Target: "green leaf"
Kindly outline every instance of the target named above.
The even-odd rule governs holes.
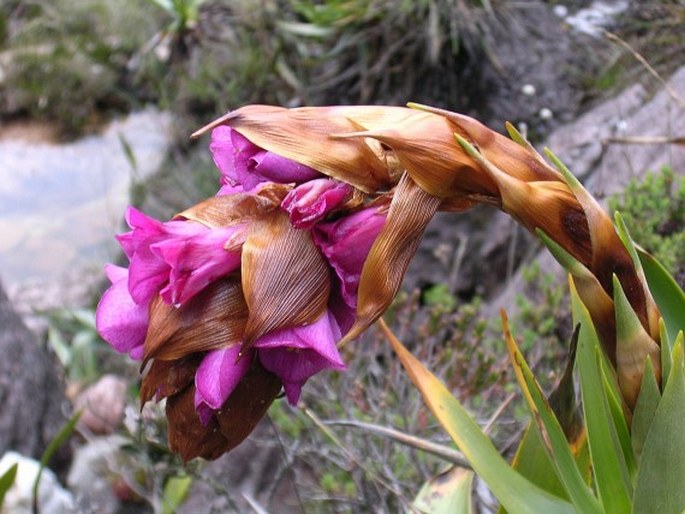
[[[616,433],[625,461],[628,474],[631,478],[634,477],[637,471],[637,467],[633,453],[631,436],[621,400],[621,397],[615,382],[608,377],[608,363],[602,351],[598,356],[604,387],[609,408]]]
[[[538,427],[535,422],[531,421],[523,435],[515,456],[512,462],[512,467],[523,476],[536,485],[553,495],[568,501],[568,495],[564,487],[558,477],[553,464],[547,451]],[[504,508],[499,510],[504,513]]]
[[[678,285],[673,278],[655,258],[643,250],[638,249],[638,254],[640,258],[650,290],[665,322],[670,341],[674,341],[679,330],[685,330],[685,293]]]
[[[10,466],[7,470],[0,478],[0,511],[2,511],[2,507],[6,493],[11,488],[14,483],[16,476],[18,468],[18,463],[15,462],[12,466]]]
[[[175,513],[177,509],[186,499],[191,485],[193,481],[192,477],[188,475],[181,476],[173,476],[168,478],[164,486],[163,499],[163,503],[161,511],[162,514],[171,514]]]
[[[661,361],[662,383],[669,376],[672,363],[672,352],[675,342],[669,337],[666,325],[662,317],[659,321],[660,338],[661,352]]]
[[[601,505],[592,494],[578,468],[574,457],[562,428],[547,401],[511,334],[506,316],[503,311],[502,318],[506,345],[521,389],[532,416],[539,429],[557,475],[564,487],[572,503],[579,512],[588,513],[602,513]]]
[[[40,466],[33,485],[33,511],[38,513],[38,493],[39,485],[43,470],[44,470],[57,450],[64,444],[65,444],[75,429],[82,412],[79,410],[67,421],[56,435],[49,443],[40,460]]]
[[[510,138],[518,144],[529,150],[533,155],[537,155],[537,151],[534,147],[526,138],[523,134],[521,134],[515,126],[509,122],[505,122],[505,126]]]
[[[642,373],[644,369],[644,361],[650,357],[659,377],[661,376],[660,347],[651,337],[644,328],[623,290],[622,286],[616,275],[613,275],[613,286],[616,322],[616,369],[620,390],[630,409],[634,408],[642,381]]]
[[[645,368],[641,387],[634,413],[631,427],[632,433],[632,446],[636,459],[640,458],[646,437],[652,424],[658,405],[661,399],[661,394],[653,370],[650,358],[645,361]]]
[[[631,511],[631,488],[628,470],[613,420],[600,367],[600,348],[598,339],[588,311],[579,298],[571,280],[571,295],[574,323],[580,323],[577,364],[579,369],[580,380],[590,453],[593,465],[594,477],[600,500],[607,514],[623,514]]]
[[[473,514],[472,488],[474,473],[466,469],[455,466],[449,470],[434,477],[424,484],[411,506],[419,512],[429,514]]]
[[[381,320],[379,324],[412,381],[422,394],[423,399],[470,463],[475,471],[485,482],[503,506],[512,514],[536,512],[543,512],[547,514],[568,513],[575,512],[569,503],[554,496],[539,488],[512,469],[464,408],[450,393],[445,386],[408,351]]]
[[[583,421],[579,415],[573,377],[573,373],[577,344],[578,326],[571,340],[568,362],[564,373],[556,388],[550,395],[548,401],[575,453],[578,466],[586,481],[589,477],[590,467],[589,456]],[[568,499],[568,495],[564,487],[560,482],[536,423],[531,422],[524,433],[511,466],[535,484],[554,495],[564,499]]]
[[[685,372],[683,358],[683,345],[679,341],[673,351],[673,364],[660,402],[657,408],[651,427],[644,443],[640,465],[635,488],[634,503],[634,514],[659,512],[665,514],[682,512],[685,507],[685,437],[683,437],[683,421],[685,417]]]

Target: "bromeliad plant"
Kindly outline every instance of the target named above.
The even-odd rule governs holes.
[[[540,393],[510,335],[507,340],[518,375],[535,419],[511,471],[493,448],[429,374],[389,335],[412,379],[470,461],[510,512],[625,512],[647,500],[640,491],[653,491],[653,465],[661,457],[678,459],[667,471],[675,481],[685,479],[682,438],[668,438],[685,408],[681,395],[682,356],[683,294],[648,256],[635,248],[619,218],[617,228],[595,200],[551,153],[552,168],[511,125],[509,140],[469,117],[425,106],[284,108],[254,105],[235,110],[195,134],[212,131],[211,151],[222,175],[219,193],[162,224],[131,208],[126,217],[132,230],[118,238],[130,262],[129,268],[107,267],[112,285],[100,302],[96,319],[101,335],[117,349],[143,361],[142,401],[166,398],[170,446],[186,460],[197,456],[215,458],[243,441],[282,389],[294,405],[306,380],[320,370],[345,368],[336,348],[355,339],[381,316],[393,300],[426,225],[438,210],[463,211],[483,202],[503,210],[541,238],[570,274],[578,332],[578,355],[586,423],[573,414],[570,370],[558,396],[571,402],[557,419]],[[528,463],[539,458],[553,471],[538,479]],[[664,502],[684,508],[685,501],[675,492]],[[658,485],[671,488],[671,478]]]

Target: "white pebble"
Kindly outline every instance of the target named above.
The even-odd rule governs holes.
[[[556,16],[560,18],[565,18],[568,14],[568,8],[564,5],[558,5],[554,6],[553,11]]]
[[[552,118],[553,116],[553,112],[548,108],[542,108],[539,112],[539,117],[543,120],[548,120]]]
[[[531,96],[535,95],[536,91],[536,89],[534,85],[530,84],[525,84],[521,89],[522,93],[527,96]]]

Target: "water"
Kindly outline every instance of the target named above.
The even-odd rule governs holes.
[[[144,179],[159,168],[171,141],[171,116],[149,108],[112,122],[99,133],[63,145],[31,137],[31,133],[24,133],[20,138],[7,134],[0,138],[0,277],[11,295],[26,288],[39,288],[45,292],[56,289],[66,294],[64,290],[100,273],[103,263],[115,259],[118,247],[111,236],[122,231],[123,216],[133,181]]]

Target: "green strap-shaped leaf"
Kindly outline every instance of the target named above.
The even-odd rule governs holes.
[[[473,514],[472,489],[474,475],[472,471],[455,466],[444,472],[434,477],[424,484],[412,504],[413,509],[419,512],[427,514]]]
[[[607,401],[616,432],[617,438],[622,450],[629,476],[633,478],[637,471],[637,467],[633,453],[632,446],[632,442],[630,432],[623,408],[620,393],[614,380],[610,379],[608,375],[608,363],[604,353],[601,351],[598,357],[600,361],[600,368],[605,389]]]
[[[548,493],[533,484],[511,468],[466,410],[450,393],[448,389],[409,352],[381,320],[380,325],[410,378],[433,413],[471,464],[474,470],[485,482],[503,506],[512,514],[535,513],[556,514],[566,513],[571,514],[574,510],[571,504]]]
[[[43,470],[47,467],[52,457],[61,446],[65,444],[75,429],[83,411],[79,410],[65,423],[55,437],[49,443],[46,449],[41,456],[39,468],[33,486],[33,508],[34,512],[38,512],[38,497],[39,485]]]
[[[503,311],[502,317],[505,339],[512,363],[520,386],[534,421],[537,425],[542,436],[559,480],[562,482],[569,497],[578,512],[598,514],[602,512],[601,506],[588,487],[576,464],[575,459],[562,428],[547,401],[511,334],[506,316]]]
[[[574,323],[580,323],[577,357],[590,452],[593,465],[594,479],[601,502],[607,514],[624,514],[631,512],[631,488],[628,470],[612,417],[600,368],[599,342],[588,311],[579,298],[572,281],[570,281],[572,306]]]
[[[683,421],[685,417],[685,369],[683,359],[683,344],[679,341],[673,351],[673,364],[661,400],[657,408],[651,427],[644,443],[634,494],[634,514],[652,513],[657,512],[662,514],[681,513],[685,508],[685,437],[683,437]]]
[[[653,370],[650,359],[645,360],[645,368],[641,388],[633,415],[631,427],[632,433],[632,447],[636,460],[640,458],[645,440],[651,426],[659,403],[661,398],[661,394]]]
[[[14,483],[16,476],[18,468],[18,463],[14,463],[1,477],[0,475],[0,511],[2,511],[2,507],[6,493],[11,488]]]
[[[553,464],[547,451],[538,427],[532,420],[526,429],[520,442],[515,456],[512,462],[512,467],[523,476],[539,487],[553,495],[568,501],[568,495],[556,472]],[[504,513],[504,509],[500,508],[499,512]]]
[[[651,292],[665,322],[670,341],[674,341],[679,330],[685,330],[685,293],[678,285],[673,278],[653,256],[642,250],[638,249],[638,253]]]
[[[672,363],[672,352],[675,341],[671,340],[667,330],[667,328],[663,318],[659,318],[659,322],[661,355],[661,361],[662,381],[665,386],[665,381],[669,375]]]
[[[584,480],[589,483],[590,464],[583,421],[578,410],[573,374],[577,344],[578,329],[576,329],[571,340],[568,363],[559,383],[548,399],[549,404],[558,420],[570,444],[574,449],[575,458]],[[524,433],[512,463],[512,467],[535,484],[554,495],[564,499],[568,499],[568,495],[564,487],[560,482],[536,423],[531,422]],[[500,509],[500,514],[505,511]]]

